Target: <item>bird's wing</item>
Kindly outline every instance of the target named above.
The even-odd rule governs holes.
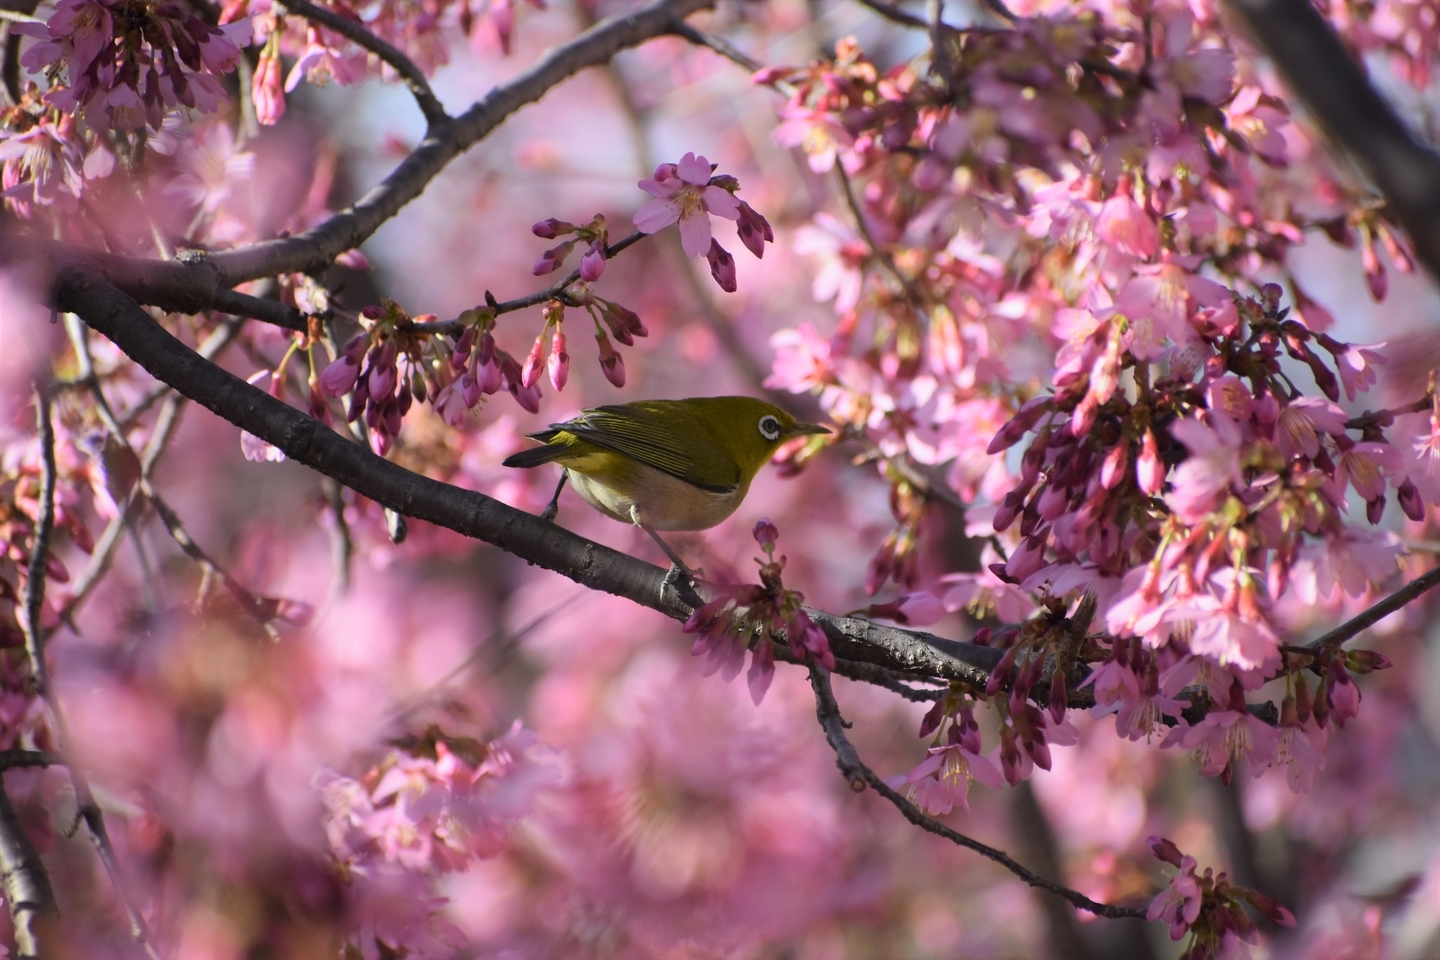
[[[554,427],[616,452],[708,491],[724,494],[732,493],[738,486],[741,478],[739,465],[713,442],[711,432],[688,410],[678,407],[668,407],[658,410],[640,403],[586,409],[578,418]]]

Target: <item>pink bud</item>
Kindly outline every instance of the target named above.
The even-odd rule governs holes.
[[[768,551],[773,548],[778,538],[778,529],[774,523],[767,518],[763,518],[754,525],[752,532],[753,537],[762,548]]]
[[[593,282],[599,279],[603,273],[606,265],[606,259],[603,249],[603,245],[598,241],[593,244],[582,258],[580,265],[580,278],[588,282]]]
[[[1384,300],[1388,289],[1388,279],[1386,271],[1377,254],[1373,237],[1362,246],[1362,265],[1364,270],[1366,282],[1373,299],[1379,302]]]
[[[1149,496],[1157,496],[1163,487],[1165,472],[1165,467],[1159,456],[1155,437],[1152,431],[1147,428],[1142,439],[1141,452],[1136,465],[1137,482],[1142,492]]]
[[[547,363],[547,368],[552,384],[557,391],[562,391],[568,379],[569,358],[566,348],[565,336],[558,326],[552,337],[551,349]]]
[[[538,237],[545,239],[553,239],[563,233],[572,233],[576,229],[574,224],[554,218],[549,218],[532,225],[532,232]]]
[[[737,279],[734,258],[716,240],[712,238],[710,247],[706,254],[711,268],[712,276],[723,291],[730,293],[736,292],[737,286]]]
[[[536,339],[522,367],[519,380],[521,387],[530,388],[538,381],[540,374],[544,348],[544,338],[542,332]]]
[[[768,221],[745,202],[740,200],[738,207],[739,211],[737,231],[742,242],[756,258],[763,258],[764,243],[774,241],[773,231]]]
[[[1012,419],[1004,425],[989,445],[987,453],[991,455],[997,454],[1018,442],[1049,408],[1050,396],[1034,397],[1022,405]]]
[[[263,125],[275,125],[285,115],[286,103],[282,80],[278,47],[268,43],[261,53],[252,80],[251,96],[255,107],[257,121]]]
[[[1110,449],[1106,454],[1102,462],[1100,477],[1102,487],[1113,490],[1119,483],[1123,476],[1128,460],[1128,443],[1122,440]]]
[[[537,276],[548,274],[559,268],[575,246],[575,240],[567,241],[545,251],[537,261],[532,269],[532,273]]]
[[[500,367],[492,360],[475,370],[474,377],[480,392],[486,395],[495,394],[503,385],[503,378]]]
[[[343,354],[320,372],[317,384],[319,390],[327,396],[334,397],[342,396],[354,388],[360,369],[359,364]]]
[[[1155,857],[1176,867],[1182,867],[1182,855],[1177,846],[1170,840],[1152,835],[1147,842]]]
[[[616,387],[623,387],[626,381],[625,367],[621,355],[616,351],[603,331],[597,331],[596,335],[600,353],[600,365],[607,380]]]
[[[1330,707],[1329,715],[1334,718],[1337,726],[1343,727],[1346,721],[1357,716],[1361,697],[1359,690],[1345,669],[1338,663],[1332,663],[1326,674],[1326,693]]]
[[[331,411],[319,387],[318,382],[311,381],[309,392],[309,408],[311,416],[328,426],[333,425],[333,419]]]
[[[368,383],[370,397],[378,401],[389,397],[394,390],[398,380],[398,371],[396,365],[398,352],[394,340],[387,340],[377,348],[372,348],[370,355],[370,363]]]

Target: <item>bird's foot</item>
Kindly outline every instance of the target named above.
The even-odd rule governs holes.
[[[679,595],[678,584],[683,580],[693,585],[695,575],[683,565],[672,560],[671,564],[662,580],[660,588],[660,601],[662,605],[667,605],[667,591],[675,591],[677,600],[681,599]]]
[[[545,522],[554,522],[558,514],[558,501],[552,500],[542,511],[539,515],[540,519]]]

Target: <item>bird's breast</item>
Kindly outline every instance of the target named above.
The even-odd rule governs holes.
[[[599,465],[575,463],[569,464],[571,485],[587,503],[608,516],[625,523],[634,523],[636,507],[641,522],[655,530],[666,531],[702,530],[716,525],[732,514],[747,493],[748,484],[742,484],[730,492],[718,493],[702,489],[666,473],[617,454],[609,454],[616,461],[605,464],[603,469],[586,472],[585,467]]]

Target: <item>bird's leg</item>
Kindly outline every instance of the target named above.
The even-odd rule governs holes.
[[[662,582],[660,590],[661,603],[665,602],[665,593],[668,588],[674,588],[682,577],[693,580],[694,575],[676,553],[659,535],[652,527],[641,520],[638,506],[632,506],[631,513],[633,522],[646,532],[656,543],[671,561],[671,565]]]
[[[558,501],[561,493],[568,479],[568,469],[562,468],[561,476],[552,497],[540,515],[541,520],[553,523],[558,513]]]

